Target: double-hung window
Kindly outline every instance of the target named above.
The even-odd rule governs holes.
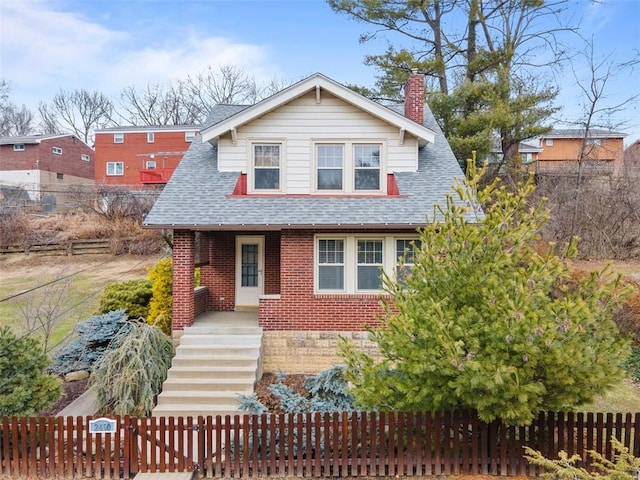
[[[340,291],[344,290],[345,282],[345,241],[342,239],[319,239],[318,244],[318,289],[326,291]]]
[[[124,143],[124,133],[114,133],[114,143]]]
[[[410,273],[414,265],[415,252],[421,248],[421,244],[420,240],[414,239],[403,239],[395,239],[396,247],[396,257],[397,261],[396,272],[396,277],[399,281],[404,283],[405,279]]]
[[[361,190],[380,190],[380,145],[354,145],[354,188],[356,191]]]
[[[195,131],[186,131],[185,134],[185,142],[191,142],[195,139],[196,133]]]
[[[281,145],[280,144],[263,143],[265,144],[253,144],[253,175],[254,179],[253,186],[253,190],[280,190]]]
[[[343,190],[344,153],[344,145],[335,145],[321,144],[317,146],[317,190]]]
[[[383,266],[383,240],[357,239],[357,290],[378,290],[382,287],[381,278],[381,274]]]
[[[325,142],[315,144],[315,191],[322,193],[333,192],[358,193],[383,192],[386,185],[382,183],[382,144],[372,143],[348,142]]]
[[[122,176],[123,174],[124,163],[122,162],[107,162],[106,167],[107,165],[107,176]]]
[[[154,143],[155,139],[155,133],[153,132],[147,132],[147,143]]]
[[[336,236],[323,234],[317,236],[315,242],[316,267],[315,272],[315,288],[317,293],[369,294],[383,292],[383,271],[391,275],[395,272],[400,283],[412,269],[416,250],[420,248],[420,240],[415,236],[380,235],[376,236],[352,234]]]

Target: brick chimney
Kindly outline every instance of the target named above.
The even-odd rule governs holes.
[[[409,77],[405,86],[404,116],[422,125],[424,121],[424,105],[425,97],[424,76],[420,74],[414,69]]]

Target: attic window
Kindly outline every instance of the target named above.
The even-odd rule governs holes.
[[[25,149],[25,144],[14,144],[13,147],[13,151],[24,151]]]
[[[254,190],[280,190],[280,184],[281,144],[254,144],[253,153],[253,184]]]
[[[58,155],[62,155],[63,151],[62,148],[53,146],[55,147],[52,147],[52,153]]]

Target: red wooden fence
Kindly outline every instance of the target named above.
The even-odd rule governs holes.
[[[114,434],[90,434],[88,427],[90,418],[2,418],[0,433],[0,474],[58,477],[131,478],[138,472],[172,472],[197,471],[200,476],[209,478],[275,476],[333,477],[485,474],[505,476],[527,475],[536,476],[542,473],[538,467],[529,465],[522,456],[524,444],[540,451],[547,457],[555,457],[560,449],[588,460],[587,450],[595,450],[612,458],[611,437],[617,438],[636,456],[640,456],[640,414],[586,414],[578,413],[542,414],[528,427],[506,427],[499,422],[485,423],[468,413],[380,413],[295,414],[196,418],[153,418],[115,417],[118,425]]]

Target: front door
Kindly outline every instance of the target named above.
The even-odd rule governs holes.
[[[236,308],[241,307],[257,307],[259,302],[259,296],[263,294],[264,282],[264,236],[236,236],[236,295],[235,304]]]

